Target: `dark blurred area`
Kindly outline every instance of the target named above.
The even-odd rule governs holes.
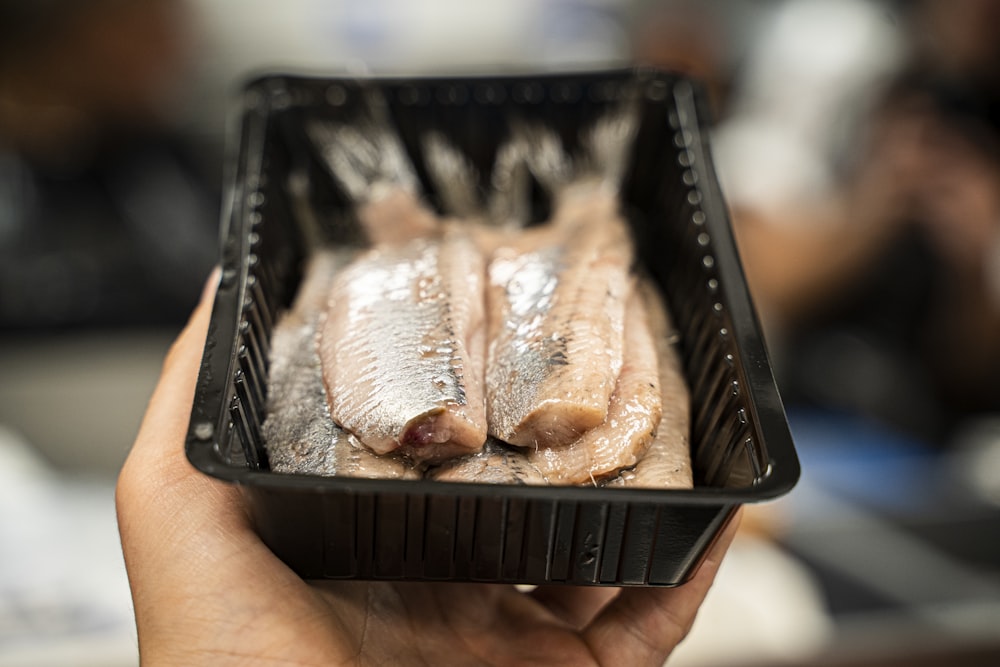
[[[219,194],[217,165],[202,163],[197,149],[171,125],[176,97],[183,93],[187,65],[187,7],[175,0],[135,0],[46,1],[4,0],[0,4],[0,332],[18,332],[182,324],[214,259]]]
[[[788,497],[753,509],[691,636],[668,664],[692,667],[787,665],[829,667],[1000,665],[1000,344],[1000,4],[994,0],[532,0],[484,3],[437,0],[0,0],[0,574],[0,665],[136,665],[125,573],[114,555],[113,478],[131,443],[166,349],[188,314],[216,257],[225,131],[233,97],[243,80],[264,69],[337,74],[450,72],[613,67],[637,61],[687,72],[703,82],[713,117],[712,153],[803,466],[803,480]],[[81,544],[77,558],[65,559],[66,544]]]

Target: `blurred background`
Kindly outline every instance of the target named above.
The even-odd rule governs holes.
[[[137,665],[135,633],[114,518],[113,480],[131,444],[169,343],[179,330],[215,260],[229,102],[245,78],[265,70],[326,73],[455,73],[609,67],[639,61],[685,71],[703,80],[711,101],[713,154],[804,469],[799,487],[780,501],[753,508],[688,641],[670,664],[714,667],[753,665],[849,666],[1000,665],[1000,159],[1000,3],[990,0],[887,2],[853,0],[515,0],[493,3],[429,0],[0,0],[0,666]]]

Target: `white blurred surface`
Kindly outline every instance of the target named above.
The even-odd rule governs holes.
[[[8,430],[0,429],[0,667],[53,667],[71,665],[86,667],[124,667],[138,663],[132,608],[119,542],[115,517],[113,479],[69,477],[55,473],[24,440]]]
[[[821,592],[809,572],[798,562],[769,541],[742,531],[734,541],[689,635],[675,651],[668,662],[669,667],[709,667],[804,663],[821,653],[834,633],[834,627],[826,611]]]
[[[341,76],[364,74],[429,75],[577,68],[597,68],[624,64],[630,56],[629,18],[636,0],[511,0],[504,2],[464,2],[460,0],[289,0],[279,3],[260,0],[189,0],[200,34],[193,64],[194,83],[188,122],[193,130],[216,140],[223,132],[231,99],[247,80],[266,71]]]

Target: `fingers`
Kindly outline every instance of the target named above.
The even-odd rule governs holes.
[[[552,614],[574,628],[582,628],[591,622],[604,606],[618,594],[619,589],[611,587],[577,586],[566,586],[550,585],[537,587],[529,595],[549,610]]]
[[[119,478],[119,483],[131,481],[134,477],[145,478],[147,474],[155,474],[161,480],[165,474],[172,477],[184,473],[182,450],[206,337],[219,273],[215,271],[208,280],[199,302],[185,327],[168,352],[156,387],[151,398],[134,444]]]
[[[623,589],[620,595],[603,610],[583,632],[584,639],[600,665],[661,665],[689,631],[697,612],[715,577],[722,559],[736,532],[741,512],[738,511],[715,542],[695,576],[681,587],[667,589]]]
[[[140,444],[146,444],[150,430],[162,434],[161,428],[168,427],[172,435],[177,429],[177,414],[190,412],[206,337],[219,275],[218,271],[214,271],[206,283],[197,306],[164,360],[161,375],[139,434]],[[183,419],[183,431],[187,431],[187,420]]]

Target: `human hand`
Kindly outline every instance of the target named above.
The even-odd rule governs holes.
[[[305,582],[287,567],[258,539],[239,489],[196,471],[185,458],[183,444],[211,310],[212,280],[206,294],[168,356],[136,441],[119,477],[116,500],[122,544],[135,608],[140,657],[144,666],[306,665],[660,665],[687,633],[736,530],[736,519],[723,531],[693,580],[673,589],[614,589],[594,587],[549,586],[525,594],[513,586],[457,583]]]

